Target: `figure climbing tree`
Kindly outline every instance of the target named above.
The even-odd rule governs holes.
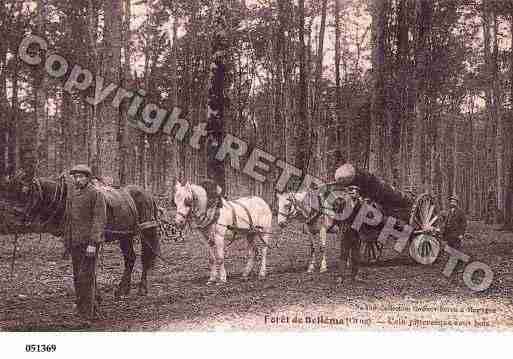
[[[207,131],[208,135],[207,140],[207,176],[214,181],[224,189],[225,187],[225,175],[224,162],[216,159],[216,155],[222,143],[224,136],[225,93],[226,61],[227,52],[229,47],[227,32],[228,33],[227,19],[228,5],[227,1],[218,1],[214,3],[214,32],[212,42],[212,61],[210,67],[210,84],[208,92],[208,98]]]

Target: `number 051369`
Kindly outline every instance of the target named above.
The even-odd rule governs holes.
[[[25,351],[28,352],[55,352],[57,348],[58,347],[54,344],[46,344],[41,345],[27,344],[25,347]]]

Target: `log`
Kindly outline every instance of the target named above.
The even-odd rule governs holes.
[[[359,187],[362,196],[370,199],[383,206],[386,215],[399,215],[400,219],[407,220],[406,217],[414,203],[414,199],[412,195],[400,190],[396,188],[379,177],[350,163],[345,163],[336,170],[335,175],[335,179],[336,183],[345,187],[351,185],[355,185]]]

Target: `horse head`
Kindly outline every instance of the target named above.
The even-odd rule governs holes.
[[[186,223],[192,212],[193,202],[193,194],[191,186],[188,182],[184,185],[181,184],[180,181],[176,181],[175,188],[174,198],[174,202],[176,207],[176,213],[174,221],[179,226],[183,227]]]
[[[6,199],[14,202],[18,204],[23,204],[27,202],[33,177],[22,170],[18,170],[14,175],[10,175],[4,176],[0,182],[0,188],[1,196]]]
[[[286,225],[289,220],[297,214],[297,208],[295,203],[296,199],[293,193],[277,193],[278,213],[277,218],[278,224],[282,229]]]
[[[11,209],[17,217],[22,217],[23,224],[30,224],[38,215],[42,221],[49,218],[54,219],[60,218],[63,214],[65,205],[66,185],[62,177],[57,182],[49,179],[37,178],[22,171],[19,171],[14,175],[3,179],[1,184],[4,198],[11,204]]]

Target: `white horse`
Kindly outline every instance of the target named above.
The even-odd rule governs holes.
[[[316,264],[316,247],[314,242],[317,235],[319,235],[319,247],[321,259],[320,262],[319,272],[323,273],[327,271],[326,251],[326,246],[327,232],[334,224],[332,219],[322,213],[321,209],[321,205],[314,193],[315,192],[290,192],[281,194],[277,192],[278,212],[278,224],[283,229],[292,219],[296,219],[303,223],[306,223],[308,228],[310,241],[310,261],[307,270],[308,273],[313,272]]]
[[[175,221],[178,226],[184,226],[189,221],[193,222],[202,234],[209,251],[210,276],[207,284],[215,283],[219,272],[219,284],[226,283],[227,277],[224,263],[225,253],[225,239],[237,235],[245,236],[247,241],[248,255],[248,260],[242,275],[243,279],[247,279],[253,268],[258,250],[257,243],[263,244],[261,256],[261,262],[259,277],[264,278],[266,274],[266,260],[267,250],[272,228],[272,212],[268,204],[262,199],[258,197],[245,197],[230,201],[220,198],[221,204],[218,208],[207,208],[208,198],[206,190],[201,186],[187,183],[183,186],[177,181],[175,188],[174,202],[177,208]],[[221,193],[219,186],[217,195]]]

